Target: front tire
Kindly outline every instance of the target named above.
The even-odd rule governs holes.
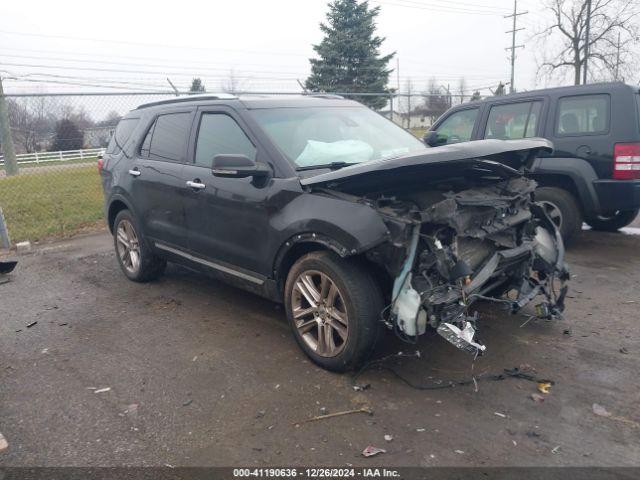
[[[344,372],[356,368],[366,360],[373,350],[380,330],[380,313],[382,309],[382,296],[378,285],[364,266],[354,259],[344,259],[329,251],[311,252],[299,259],[290,270],[285,286],[285,305],[287,316],[297,342],[313,362],[325,369],[338,372]]]
[[[162,275],[166,267],[166,261],[158,257],[152,252],[144,238],[138,223],[129,210],[121,210],[115,218],[113,229],[114,245],[118,262],[124,274],[131,280],[137,282],[147,282],[156,279]]]
[[[540,203],[546,212],[559,229],[565,244],[569,244],[574,237],[582,228],[582,216],[580,208],[577,202],[572,194],[564,189],[553,187],[541,187],[535,190],[534,197],[536,202]]]
[[[614,232],[632,223],[638,215],[640,209],[634,209],[636,210],[618,211],[610,216],[600,216],[588,219],[587,224],[591,226],[595,230],[601,231]]]

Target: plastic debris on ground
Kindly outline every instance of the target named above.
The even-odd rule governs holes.
[[[544,381],[539,381],[537,385],[538,389],[541,393],[547,394],[550,393],[550,389],[552,385],[552,382]]]
[[[386,453],[386,450],[372,445],[368,445],[362,452],[363,457],[371,457],[379,454]]]
[[[6,451],[5,450],[9,447],[8,442],[2,433],[0,433],[0,452]]]
[[[386,434],[388,435],[384,435],[384,437],[385,441],[390,442],[393,440],[393,437],[394,436]]]
[[[544,396],[537,393],[532,393],[530,396],[530,398],[534,401],[538,403],[541,403],[545,401],[545,397]]]
[[[94,391],[95,394],[103,393],[107,392],[111,390],[111,387],[103,387],[105,388],[101,388]]]
[[[592,406],[593,413],[599,416],[607,417],[611,417],[612,415],[605,407],[596,403],[595,402]]]

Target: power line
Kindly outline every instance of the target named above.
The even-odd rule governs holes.
[[[458,9],[429,5],[421,3],[413,2],[409,0],[395,0],[395,2],[408,2],[406,3],[396,3],[384,0],[372,0],[376,3],[383,5],[395,6],[441,13],[455,13],[464,14],[483,15],[498,16],[501,14],[497,12],[482,11],[478,10]]]
[[[515,89],[515,56],[516,49],[520,48],[524,48],[524,45],[516,45],[516,32],[526,29],[523,27],[517,29],[517,18],[528,13],[528,11],[520,12],[517,11],[517,0],[514,0],[514,7],[513,14],[504,16],[504,18],[513,18],[513,26],[512,30],[505,32],[512,34],[512,43],[511,47],[508,47],[504,50],[511,50],[511,70],[510,89],[510,93],[514,93]]]
[[[34,37],[51,38],[79,41],[87,41],[111,44],[132,45],[156,48],[166,48],[186,50],[213,51],[224,51],[240,53],[252,53],[262,55],[304,56],[303,57],[309,56],[301,53],[270,51],[264,51],[237,49],[213,48],[206,47],[188,46],[139,42],[135,42],[120,40],[92,38],[88,37],[79,37],[63,35],[56,35],[25,32],[20,32],[0,30],[0,34],[14,35]]]

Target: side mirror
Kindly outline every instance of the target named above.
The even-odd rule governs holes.
[[[437,131],[431,130],[427,132],[426,132],[423,138],[423,142],[427,145],[433,147],[439,146],[438,145],[438,138]]]
[[[239,178],[254,177],[261,177],[268,176],[271,171],[269,167],[263,164],[259,164],[244,155],[236,154],[220,154],[213,157],[212,165],[212,172],[214,176],[223,177]]]

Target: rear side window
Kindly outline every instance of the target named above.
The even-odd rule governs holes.
[[[590,134],[599,134],[606,133],[609,129],[609,119],[610,99],[608,95],[581,95],[583,96],[566,97],[559,99],[558,112],[556,122],[556,134],[560,136],[566,136]]]
[[[116,154],[120,153],[123,147],[130,137],[138,123],[140,119],[132,118],[120,120],[106,150],[106,153],[111,154]]]
[[[524,102],[502,105],[498,105],[491,107],[488,119],[484,138],[491,139],[518,139],[535,137],[542,107],[542,101],[534,101],[532,102]]]
[[[186,148],[190,126],[191,113],[172,113],[158,116],[153,126],[149,129],[141,148],[141,155],[156,160],[184,162],[185,157]]]
[[[444,120],[442,124],[437,129],[437,144],[439,145],[462,142],[470,141],[479,109],[473,108],[454,113]]]
[[[213,156],[220,154],[242,154],[255,161],[256,149],[239,125],[229,116],[225,114],[203,114],[201,118],[196,145],[195,162],[198,166],[211,167]]]

